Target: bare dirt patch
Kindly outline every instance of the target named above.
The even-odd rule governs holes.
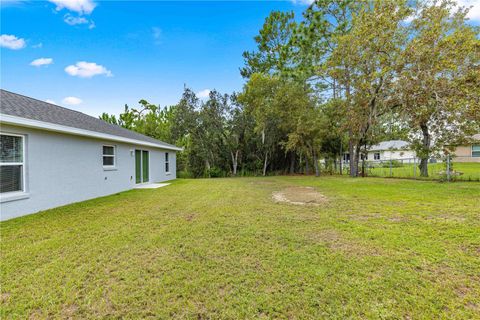
[[[307,205],[318,206],[327,202],[327,198],[323,195],[311,187],[289,187],[283,190],[274,192],[272,195],[273,200],[276,202],[280,202],[287,203],[295,205]]]

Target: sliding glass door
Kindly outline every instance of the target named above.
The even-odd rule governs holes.
[[[149,181],[149,151],[143,150],[135,150],[135,180],[137,184],[140,183],[144,183]]]

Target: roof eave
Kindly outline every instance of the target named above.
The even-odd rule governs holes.
[[[0,123],[38,129],[55,132],[65,133],[73,135],[84,136],[94,138],[133,144],[168,150],[179,151],[183,151],[183,149],[175,146],[168,146],[135,139],[132,139],[114,135],[93,131],[60,125],[52,123],[35,120],[4,114],[0,114]]]

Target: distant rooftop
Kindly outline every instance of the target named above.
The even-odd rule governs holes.
[[[388,141],[383,141],[378,144],[372,146],[367,150],[370,151],[375,151],[394,150],[404,150],[409,148],[409,143],[405,141],[401,140],[390,140]]]

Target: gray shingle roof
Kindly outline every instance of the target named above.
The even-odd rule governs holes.
[[[100,119],[87,115],[83,113],[62,107],[1,89],[0,90],[0,113],[3,114],[65,126],[107,134],[113,135],[119,137],[137,140],[152,143],[169,148],[178,148],[178,147],[144,135],[131,131],[116,125],[110,124]]]
[[[395,150],[408,149],[409,147],[409,143],[405,141],[401,140],[392,140],[388,141],[383,141],[378,144],[374,145],[367,150],[370,151],[376,151],[391,150]]]

